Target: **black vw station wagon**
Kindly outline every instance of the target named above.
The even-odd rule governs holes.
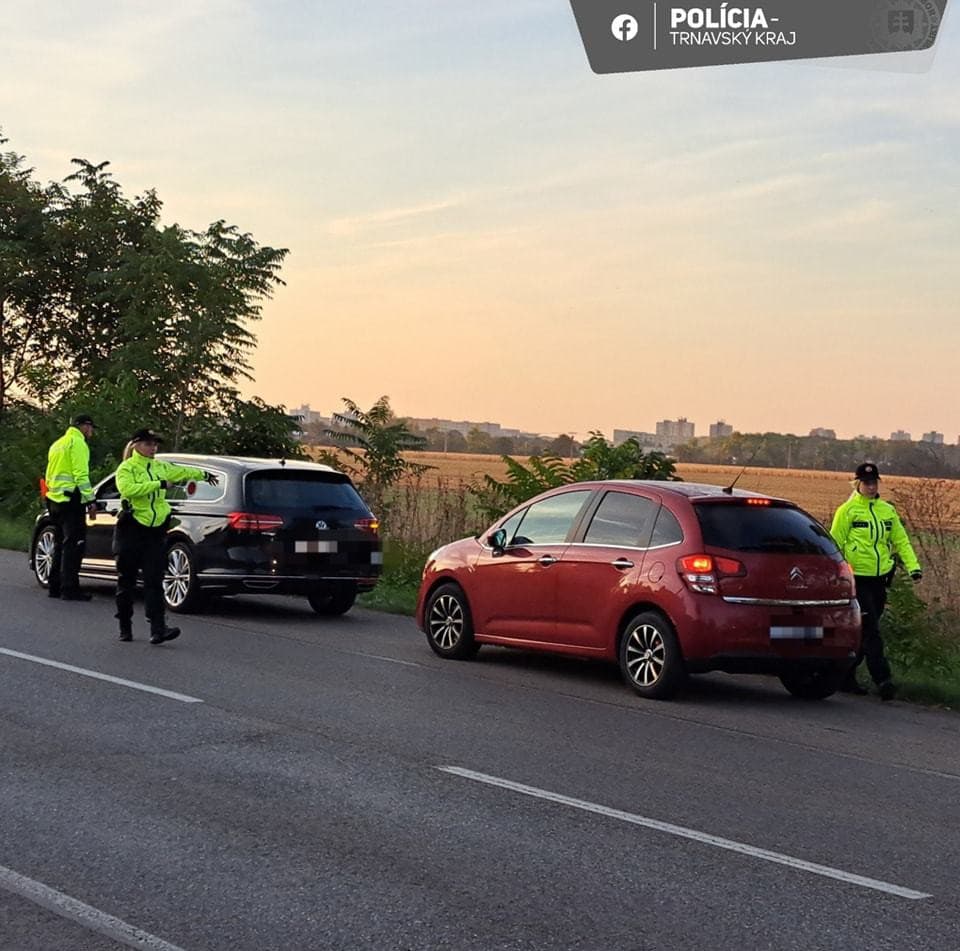
[[[346,475],[324,465],[304,461],[167,453],[158,458],[216,473],[219,485],[192,482],[166,490],[174,514],[168,531],[168,555],[163,587],[166,604],[174,612],[193,613],[202,609],[206,596],[248,593],[304,594],[316,614],[341,615],[350,609],[358,594],[373,589],[382,571],[382,548],[377,520]],[[97,517],[87,520],[87,542],[80,575],[91,579],[116,580],[112,541],[121,502],[113,474],[96,485]],[[30,551],[31,567],[41,587],[48,584],[56,530],[45,511],[37,519]]]

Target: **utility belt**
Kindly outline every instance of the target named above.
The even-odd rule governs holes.
[[[49,498],[49,492],[45,499],[48,511],[55,511],[52,507],[56,507],[82,504],[82,497],[79,488],[76,487],[66,494],[66,498],[62,501]]]
[[[161,531],[166,532],[169,527],[172,517],[172,513],[168,514],[167,518],[163,522],[156,526],[148,526],[144,525],[135,518],[130,501],[125,499],[121,501],[121,508],[118,514],[116,525],[119,530],[141,530],[147,532]]]
[[[117,518],[112,541],[112,551],[114,555],[119,555],[125,552],[139,549],[145,544],[152,544],[158,537],[162,538],[166,533],[171,521],[171,516],[158,526],[146,526],[137,521],[127,500],[123,500]]]

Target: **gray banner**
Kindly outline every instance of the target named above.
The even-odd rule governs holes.
[[[570,0],[592,70],[605,73],[924,50],[934,45],[947,0],[764,0],[754,6],[735,2],[686,2],[682,0]]]

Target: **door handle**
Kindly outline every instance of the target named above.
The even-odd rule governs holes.
[[[612,566],[619,570],[625,570],[634,567],[634,562],[622,557],[611,562]]]
[[[538,559],[538,563],[543,566],[548,567],[559,560],[553,556],[548,554],[544,554]]]

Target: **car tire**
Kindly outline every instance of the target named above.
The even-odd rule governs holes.
[[[175,541],[167,548],[167,559],[163,579],[163,595],[166,606],[170,611],[177,613],[196,613],[203,609],[204,598],[197,576],[195,555],[191,546],[185,541]]]
[[[804,667],[785,670],[780,676],[781,682],[788,692],[796,698],[806,700],[823,700],[834,694],[838,690],[845,671],[841,668],[830,665],[826,665],[818,667]]]
[[[349,611],[354,604],[357,596],[356,584],[344,583],[322,587],[310,592],[307,596],[309,604],[316,614],[323,616],[340,616]]]
[[[649,699],[667,699],[675,695],[682,685],[686,675],[682,653],[675,633],[671,625],[664,616],[654,611],[645,611],[634,616],[626,623],[620,643],[619,656],[620,669],[625,682],[638,694]]]
[[[431,593],[424,609],[424,625],[428,644],[437,655],[447,659],[470,659],[476,655],[480,646],[475,639],[471,612],[464,592],[457,584],[447,583],[440,586]]]
[[[41,588],[48,589],[57,539],[57,531],[55,526],[51,524],[45,524],[35,534],[32,544],[31,559],[35,579]]]

